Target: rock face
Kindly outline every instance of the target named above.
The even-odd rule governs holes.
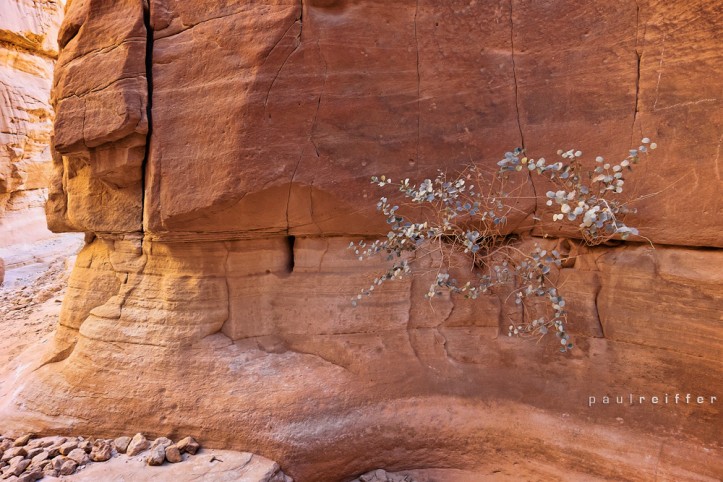
[[[394,8],[373,0],[230,2],[155,0],[106,3],[75,0],[67,6],[52,97],[56,108],[54,176],[46,212],[52,229],[93,232],[77,259],[54,343],[9,386],[0,386],[0,419],[8,429],[76,430],[112,438],[130,429],[196,434],[203,445],[252,450],[279,462],[295,480],[346,480],[382,467],[390,472],[450,467],[443,480],[469,480],[495,472],[557,481],[563,464],[567,475],[623,480],[716,478],[723,469],[718,431],[722,357],[723,264],[719,173],[721,56],[714,40],[721,12],[712,2],[606,2],[590,5],[555,2],[396,2]],[[657,194],[638,201],[640,217],[629,220],[659,247],[637,244],[577,250],[569,239],[537,241],[575,255],[575,262],[553,274],[566,298],[577,350],[560,356],[555,339],[530,344],[499,335],[524,316],[503,293],[472,302],[444,297],[430,305],[424,298],[429,276],[389,284],[355,310],[348,300],[386,265],[359,262],[344,250],[350,241],[387,232],[373,212],[377,194],[368,184],[369,175],[385,173],[393,178],[433,176],[437,168],[458,170],[471,160],[493,169],[502,152],[520,144],[536,157],[574,145],[590,155],[624,155],[644,135],[656,139],[661,152],[629,178],[635,195]],[[551,216],[536,196],[548,187],[536,181],[518,184],[517,214],[508,225],[519,233],[573,237],[572,231],[553,232],[541,221]],[[529,462],[515,472],[521,452]]]
[[[51,172],[50,138],[52,131],[53,114],[49,97],[54,61],[58,53],[56,38],[62,15],[62,6],[54,0],[34,2],[2,0],[0,4],[0,108],[0,234],[0,249],[21,242],[30,242],[52,235],[47,229],[43,213],[43,205],[47,196],[45,190],[49,184]]]
[[[32,2],[11,0],[1,0],[0,5],[0,97],[0,249],[24,243],[30,243],[51,237],[52,233],[47,229],[44,207],[52,170],[50,144],[54,114],[50,104],[50,92],[54,61],[58,53],[56,38],[62,15],[62,6],[54,0]],[[0,284],[4,279],[4,269],[14,268],[14,263],[0,260]]]

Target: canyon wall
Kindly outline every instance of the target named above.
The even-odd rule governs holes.
[[[172,437],[192,432],[206,445],[254,451],[279,462],[297,480],[344,480],[380,466],[390,470],[438,468],[448,481],[493,474],[549,480],[586,476],[622,480],[715,480],[723,470],[719,437],[720,409],[709,397],[722,395],[723,230],[720,222],[721,56],[715,37],[723,16],[720,2],[607,1],[590,4],[563,1],[459,2],[351,0],[237,1],[122,0],[114,3],[72,0],[59,33],[60,51],[52,89],[56,114],[48,222],[53,230],[88,232],[71,279],[54,343],[0,390],[2,423],[17,430],[72,431],[109,436],[138,429]],[[430,304],[423,298],[429,284],[422,261],[418,278],[389,284],[355,309],[348,300],[384,268],[384,263],[360,263],[345,250],[349,242],[387,232],[374,209],[378,192],[368,183],[371,175],[419,179],[474,162],[491,170],[505,151],[521,145],[531,156],[552,159],[557,148],[580,148],[590,161],[597,155],[624,157],[646,135],[661,146],[627,178],[639,213],[627,219],[650,240],[596,248],[575,248],[575,230],[549,228],[542,181],[523,178],[515,187],[517,213],[507,225],[524,238],[574,254],[576,260],[553,274],[566,298],[576,349],[562,356],[555,338],[536,343],[507,338],[507,325],[525,316],[503,293],[473,302],[445,297]],[[647,397],[647,403],[590,405],[590,398],[631,394]],[[679,393],[705,397],[706,403],[649,403],[650,397]]]
[[[54,236],[47,228],[44,208],[52,167],[50,145],[53,117],[49,98],[54,61],[58,54],[56,38],[62,17],[62,5],[54,0],[38,2],[2,0],[0,4],[0,283],[3,279],[3,251],[17,244],[29,243]]]

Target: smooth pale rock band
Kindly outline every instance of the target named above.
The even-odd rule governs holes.
[[[673,395],[665,394],[662,397],[656,396],[647,397],[642,395],[635,395],[630,392],[626,398],[624,395],[616,395],[615,397],[607,396],[601,397],[600,404],[605,405],[620,405],[624,404],[624,399],[627,398],[628,402],[629,405],[640,404],[657,404],[661,405],[670,404],[689,404],[694,403],[700,405],[707,403],[713,404],[717,401],[717,396],[694,396],[689,393],[682,395],[678,393]],[[594,396],[589,396],[588,401],[588,406],[591,407],[597,403],[597,398]]]

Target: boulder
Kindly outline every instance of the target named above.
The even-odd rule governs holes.
[[[169,446],[165,448],[165,456],[166,460],[170,463],[177,463],[183,461],[181,453],[178,446],[174,444]]]
[[[178,449],[181,453],[188,453],[194,456],[198,450],[199,450],[200,446],[193,437],[188,436],[178,441],[176,445]]]
[[[151,444],[141,433],[137,433],[130,441],[127,447],[126,454],[129,456],[134,456],[150,448]]]
[[[112,445],[108,442],[100,441],[96,441],[93,446],[92,450],[90,453],[90,459],[95,462],[103,462],[109,460],[112,456]]]
[[[113,442],[114,446],[115,446],[118,453],[126,453],[126,451],[130,443],[131,439],[132,438],[125,436],[124,436],[116,438]]]

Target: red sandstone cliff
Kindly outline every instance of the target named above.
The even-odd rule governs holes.
[[[339,480],[372,469],[442,468],[480,475],[496,471],[554,481],[562,474],[624,480],[713,480],[722,473],[719,404],[588,406],[589,396],[678,393],[717,395],[722,386],[723,254],[720,217],[721,55],[716,35],[723,17],[721,2],[442,2],[320,1],[231,2],[152,0],[146,9],[140,0],[72,1],[59,35],[61,49],[54,81],[54,175],[47,215],[53,229],[90,232],[96,236],[78,256],[54,344],[28,374],[1,390],[5,425],[106,434],[153,427],[161,434],[195,433],[208,444],[255,451],[275,460],[299,480]],[[457,169],[472,160],[494,167],[501,152],[521,144],[535,157],[572,145],[593,156],[625,153],[643,135],[654,138],[662,149],[629,180],[638,195],[656,194],[637,203],[641,215],[629,220],[659,247],[633,244],[582,251],[574,264],[556,274],[567,298],[578,348],[567,358],[549,343],[530,344],[498,336],[511,311],[504,299],[491,296],[476,304],[448,298],[430,306],[415,281],[391,284],[356,310],[347,301],[379,267],[361,264],[343,250],[350,240],[379,233],[368,176],[383,173],[395,178],[433,175],[437,168]],[[537,197],[546,187],[535,182],[521,185],[520,215],[510,226],[526,234],[541,234],[532,217],[550,217]]]

